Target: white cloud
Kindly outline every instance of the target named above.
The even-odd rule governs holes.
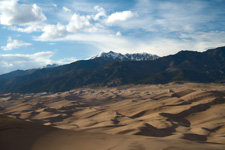
[[[25,27],[10,26],[9,29],[16,31],[29,33],[36,32],[42,32],[42,34],[38,37],[34,37],[34,40],[39,41],[55,41],[60,40],[65,37],[71,34],[73,35],[75,33],[82,32],[91,33],[96,32],[103,33],[101,32],[108,33],[112,33],[114,32],[109,29],[107,29],[105,22],[108,21],[107,25],[112,25],[112,23],[117,22],[124,21],[135,16],[137,16],[137,14],[130,11],[126,11],[114,13],[109,16],[107,16],[105,11],[104,8],[103,8],[99,6],[95,6],[94,9],[95,11],[93,15],[80,15],[76,13],[73,14],[68,22],[68,24],[64,25],[60,23],[56,25],[44,24],[33,24],[25,25]],[[67,7],[63,7],[64,11],[69,11]],[[117,36],[119,36],[122,34],[118,31]]]
[[[191,39],[197,41],[212,42],[224,42],[225,40],[225,31],[212,31],[210,32],[204,32],[188,33],[182,33],[180,36],[180,38],[185,39]]]
[[[136,40],[134,39],[118,36],[114,35],[116,34],[104,33],[79,33],[75,34],[70,34],[65,37],[57,40],[60,41],[71,41],[84,42],[100,50],[101,51],[107,51],[111,50],[116,52],[127,53],[132,52],[136,52],[140,46],[141,41]]]
[[[116,34],[116,36],[121,36],[122,35],[121,32],[118,31]]]
[[[65,7],[63,7],[63,10],[66,12],[71,12],[71,10],[69,8]]]
[[[13,41],[12,37],[8,37],[8,40],[6,41],[11,42]]]
[[[128,29],[143,29],[147,31],[154,32],[159,32],[165,34],[165,35],[171,32],[192,32],[209,28],[213,29],[213,26],[217,26],[213,22],[218,19],[220,15],[224,13],[225,11],[224,9],[222,10],[216,7],[212,10],[213,6],[209,5],[218,5],[211,1],[193,0],[187,1],[159,1],[141,0],[137,1],[136,5],[133,10],[138,13],[139,17],[132,19],[132,22],[128,22],[127,24],[122,24],[122,27]]]
[[[50,58],[56,53],[49,51],[45,51],[47,52],[40,52],[32,54],[10,54],[0,55],[0,74],[6,73],[12,71],[19,69],[24,70],[35,68],[41,68],[49,64],[57,64],[62,65],[60,64],[70,63],[76,60],[75,58],[62,59],[60,60],[55,61]]]
[[[104,33],[82,33],[70,34],[62,38],[58,39],[54,41],[71,41],[84,42],[89,45],[92,45],[94,48],[99,50],[99,52],[112,50],[113,51],[123,53],[147,52],[149,53],[156,54],[160,56],[164,56],[170,54],[174,54],[181,50],[190,50],[203,51],[211,47],[217,47],[224,46],[225,37],[223,32],[213,32],[211,33],[196,33],[195,35],[191,34],[187,34],[181,35],[179,39],[174,38],[158,37],[147,39],[149,38],[143,39],[129,38],[125,36],[117,36],[116,34]]]
[[[69,23],[66,28],[68,28],[66,29],[70,32],[77,32],[77,31],[91,26],[91,23],[89,21],[91,18],[91,16],[81,16],[77,14],[74,14],[71,18],[70,22]]]
[[[76,33],[82,33],[80,32],[89,33],[100,33],[98,34],[105,33],[112,33],[114,32],[106,28],[105,20],[107,19],[111,20],[110,22],[124,21],[136,15],[136,14],[131,12],[131,11],[118,12],[108,17],[106,15],[105,11],[102,7],[96,6],[94,8],[97,12],[97,14],[93,15],[80,15],[76,13],[72,15],[67,25],[63,25],[58,23],[57,25],[46,25],[42,28],[43,34],[40,36],[35,38],[36,41],[58,41],[65,40],[67,36],[73,35]],[[119,36],[122,34],[118,31],[117,36]],[[118,18],[114,18],[114,20],[113,21],[113,16]],[[27,29],[25,27],[25,29],[23,31]],[[37,30],[39,29],[41,28],[37,28]],[[16,29],[17,31],[20,29]],[[19,30],[22,31],[22,29]]]
[[[114,13],[109,16],[108,17],[106,21],[108,23],[113,23],[119,21],[125,21],[129,19],[137,16],[137,13],[133,13],[132,11],[124,11],[122,12],[118,12]]]
[[[1,50],[2,49],[6,51],[12,50],[23,46],[29,46],[33,44],[29,43],[24,43],[23,41],[15,40],[13,40],[10,36],[8,39],[8,42],[6,46],[1,46]]]
[[[19,24],[24,24],[38,22],[46,20],[46,17],[43,13],[40,7],[39,8],[36,4],[30,5],[24,4],[20,4],[19,5],[18,0],[1,0],[0,3],[0,24],[6,25]]]
[[[193,46],[192,47],[199,51],[202,51],[207,49],[208,48],[213,47],[217,47],[224,46],[225,38],[225,32],[223,31],[213,31],[209,32],[202,32],[186,33],[182,33],[180,37],[182,39],[186,42],[192,43],[193,44],[189,47]]]
[[[52,3],[52,6],[57,7],[57,4]]]
[[[92,2],[87,2],[87,0],[75,0],[77,1],[72,1],[72,3],[70,3],[70,8],[72,8],[72,10],[76,10],[76,12],[85,13],[91,13],[95,12],[93,9],[94,6]]]
[[[15,31],[28,33],[37,32],[41,32],[43,30],[44,26],[45,25],[36,24],[32,24],[24,28],[22,28],[14,26],[9,26],[9,29]]]
[[[41,36],[37,38],[40,41],[53,41],[55,39],[56,41],[56,39],[65,37],[67,35],[67,31],[65,26],[58,23],[57,25],[47,25],[43,28],[43,32],[44,32]]]
[[[3,67],[9,68],[7,67],[11,67],[15,66],[11,63],[9,63],[5,61],[0,61],[0,65]]]
[[[42,30],[43,32],[41,36],[35,38],[36,41],[56,41],[61,40],[61,39],[66,37],[67,35],[77,33],[81,31],[90,33],[91,32],[96,32],[103,31],[104,26],[98,23],[92,24],[91,25],[90,21],[92,18],[92,17],[88,15],[84,16],[80,16],[79,14],[73,14],[68,24],[67,25],[63,25],[59,23],[56,25],[46,25],[42,27]]]
[[[54,24],[30,25],[23,28],[16,27],[11,29],[18,31],[30,33],[33,32],[43,32],[39,37],[35,37],[34,40],[41,41],[82,41],[82,43],[89,44],[96,47],[98,49],[106,51],[111,50],[123,52],[139,52],[146,51],[151,53],[155,53],[161,56],[176,52],[182,49],[192,49],[201,51],[208,47],[222,46],[221,44],[225,42],[224,38],[225,33],[215,33],[207,34],[203,32],[202,33],[198,30],[208,31],[202,25],[208,26],[208,21],[213,20],[217,15],[206,12],[207,8],[205,2],[192,0],[187,3],[183,1],[179,2],[175,2],[161,1],[163,2],[144,0],[139,0],[131,10],[124,11],[107,14],[107,10],[99,6],[95,6],[93,10],[94,3],[90,4],[90,5],[84,2],[76,2],[68,7],[76,11],[76,13],[70,12],[71,13],[65,12],[67,7],[60,11],[64,17],[63,23]],[[206,38],[208,35],[212,40]],[[123,36],[120,35],[122,31]]]
[[[175,38],[171,38],[159,37],[148,39],[142,40],[136,40],[135,43],[137,44],[136,49],[137,47],[137,51],[145,51],[151,53],[156,54],[160,56],[164,56],[170,54],[174,54],[180,51],[181,50],[187,50],[200,51],[202,52],[210,48],[215,47],[219,47],[224,46],[225,38],[225,32],[221,31],[222,32],[208,32],[210,33],[204,32],[197,32],[193,34],[194,33],[182,34],[179,39]]]
[[[52,64],[52,60],[49,58],[52,57],[54,53],[52,52],[37,52],[39,53],[31,54],[10,54],[0,55],[0,60],[1,58],[0,65],[0,74],[9,72],[15,70],[20,69],[24,70],[34,68],[39,68],[48,64]]]
[[[104,8],[101,7],[96,5],[94,8],[96,11],[100,12],[104,12],[105,11]]]
[[[104,9],[102,7],[96,6],[95,5],[94,9],[99,12],[95,15],[94,15],[93,19],[96,20],[96,21],[101,19],[102,18],[106,17],[106,13]]]

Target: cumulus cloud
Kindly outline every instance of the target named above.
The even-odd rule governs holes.
[[[35,40],[40,41],[57,41],[61,40],[70,34],[74,34],[81,31],[86,32],[96,32],[100,31],[101,28],[105,28],[100,24],[96,23],[97,24],[91,24],[90,21],[93,18],[89,15],[81,15],[74,13],[76,14],[73,14],[70,20],[67,25],[63,25],[59,23],[56,25],[46,25],[42,27],[42,35],[38,37],[35,37]]]
[[[158,1],[143,1],[137,1],[137,4],[132,11],[126,11],[116,12],[109,15],[104,8],[97,6],[93,7],[95,11],[88,15],[81,15],[77,13],[73,14],[71,18],[67,24],[63,25],[60,31],[56,24],[51,26],[52,30],[45,30],[41,36],[36,38],[36,40],[45,41],[81,41],[87,44],[89,44],[103,51],[112,50],[122,52],[130,52],[145,51],[157,54],[161,56],[177,52],[182,49],[192,49],[202,51],[207,47],[222,46],[225,40],[223,37],[225,33],[212,33],[208,34],[199,32],[195,29],[199,24],[206,23],[214,17],[212,16],[207,17],[203,12],[206,7],[203,2],[199,2],[201,5],[197,5],[198,2],[192,1],[189,3],[164,2],[159,3]],[[129,37],[125,34],[121,37],[121,32],[115,32],[114,29],[122,31],[126,30],[124,33],[129,33]],[[189,7],[192,13],[188,10],[182,8]],[[210,39],[206,39],[206,37],[210,37]]]
[[[8,42],[6,46],[1,46],[1,50],[2,49],[6,51],[12,50],[23,46],[29,46],[33,44],[29,43],[24,43],[23,41],[15,40],[13,40],[10,36],[8,39]]]
[[[46,20],[46,16],[43,13],[40,7],[39,7],[35,4],[31,5],[25,4],[20,4],[19,5],[18,0],[1,0],[0,3],[0,24],[6,25],[19,24],[24,24],[38,22]]]
[[[74,2],[70,5],[66,4],[68,7],[62,7],[50,3],[51,9],[45,7],[45,12],[51,16],[56,14],[59,19],[53,21],[57,23],[43,22],[47,19],[40,7],[35,4],[32,5],[19,3],[18,0],[0,0],[0,24],[7,25],[11,25],[4,28],[15,31],[28,33],[39,32],[32,35],[36,41],[48,41],[48,44],[54,45],[56,41],[73,41],[86,44],[91,45],[93,49],[97,49],[101,51],[107,51],[111,50],[123,53],[136,52],[142,52],[144,51],[162,56],[177,52],[182,49],[190,49],[202,51],[209,47],[223,46],[225,41],[225,33],[223,32],[224,26],[218,19],[225,19],[219,15],[225,14],[224,7],[216,9],[218,7],[208,7],[212,2],[198,0],[182,1],[170,1],[140,0],[135,2],[131,10],[113,12],[109,13],[107,10],[114,10],[113,6],[104,5],[105,9],[99,6],[95,6],[97,3],[88,3],[85,1],[78,1]],[[75,61],[75,58],[54,61],[50,58],[55,54],[53,52],[28,54],[26,55],[18,54],[4,55],[0,55],[0,70],[7,67],[11,71],[16,68],[22,69],[37,68],[53,63],[62,64],[68,62]],[[32,44],[21,41],[15,39],[9,38],[7,44],[0,48],[4,50],[12,50],[21,46],[27,46]],[[76,12],[71,11],[76,9]],[[57,14],[55,11],[59,11]]]
[[[107,16],[105,11],[102,7],[98,6],[95,6],[94,8],[98,13],[95,15],[94,15],[93,19],[96,20],[96,21],[101,19],[102,18],[106,17]]]
[[[137,13],[133,13],[132,11],[124,11],[122,12],[118,12],[114,13],[109,16],[108,17],[106,21],[108,23],[113,23],[119,21],[125,21],[129,19],[137,16]]]
[[[77,13],[71,14],[73,13],[70,13],[71,15],[70,19],[67,24],[63,24],[59,23],[55,25],[53,24],[43,24],[45,23],[39,24],[28,24],[21,26],[13,26],[7,27],[11,30],[28,33],[37,32],[41,32],[43,33],[39,36],[35,36],[33,40],[40,41],[57,41],[62,40],[67,36],[75,34],[81,32],[91,33],[95,32],[102,33],[102,32],[107,33],[114,33],[107,26],[117,22],[118,26],[118,22],[125,21],[135,16],[137,16],[137,14],[130,11],[127,11],[117,12],[107,16],[105,9],[99,6],[95,6],[94,8],[95,12],[92,13],[94,14],[85,15],[81,15]],[[63,7],[64,12],[67,12],[72,11],[66,7]],[[122,34],[119,32],[115,35],[119,36]]]
[[[66,40],[82,41],[88,44],[94,45],[98,48],[105,49],[114,47],[120,49],[132,49],[132,47],[138,49],[151,48],[156,49],[159,47],[162,49],[170,46],[177,50],[181,48],[180,43],[183,43],[183,49],[191,48],[191,44],[195,50],[195,48],[202,49],[204,43],[207,47],[214,44],[202,36],[210,36],[215,45],[220,45],[224,40],[223,36],[219,36],[221,40],[216,37],[219,33],[212,33],[207,35],[203,33],[199,31],[207,31],[209,27],[212,31],[220,26],[221,30],[223,25],[218,20],[218,24],[214,22],[219,18],[221,19],[225,18],[217,17],[225,12],[223,8],[217,9],[211,9],[216,7],[211,7],[212,2],[198,0],[182,1],[160,1],[140,0],[135,2],[131,10],[122,11],[110,13],[105,9],[99,6],[92,7],[97,3],[88,3],[85,1],[78,1],[74,2],[70,5],[67,4],[71,10],[76,10],[76,13],[72,12],[66,7],[57,7],[62,10],[60,11],[63,23],[53,24],[28,24],[20,26],[14,26],[8,27],[12,30],[26,33],[39,32],[42,34],[33,38],[38,41],[68,41]],[[30,10],[36,5],[30,5],[20,4],[15,0],[8,0],[9,8],[16,8],[15,13],[22,8],[25,10]],[[6,0],[2,0],[0,7],[0,19],[2,19],[2,14],[6,12]],[[18,15],[12,15],[15,9],[10,9],[8,16],[13,16],[5,22],[15,22],[14,18]],[[129,44],[127,43],[137,42],[140,47],[133,47],[133,44]],[[113,39],[113,43],[118,46],[116,47],[108,42]],[[95,38],[100,37],[101,40],[95,39],[91,40],[89,37]],[[178,44],[177,48],[168,43]],[[34,10],[38,13],[42,13],[40,8],[36,6],[40,11]],[[152,41],[160,45],[160,46],[156,46]],[[161,39],[166,43],[160,43]],[[170,53],[164,51],[164,55]],[[79,36],[83,37],[86,41],[80,38]],[[118,39],[124,41],[119,43]],[[146,41],[145,39],[149,39],[151,41]],[[104,5],[106,8],[110,6]],[[121,36],[121,32],[125,33]],[[129,37],[133,37],[132,41]],[[117,33],[117,30],[122,31]],[[23,10],[21,14],[24,15]],[[197,42],[203,44],[196,44]],[[151,47],[146,45],[153,45]],[[45,20],[39,18],[39,20]],[[194,33],[200,33],[198,35]]]
[[[77,14],[74,14],[71,18],[70,22],[69,23],[66,28],[68,28],[66,29],[70,32],[77,32],[77,31],[91,26],[91,23],[89,21],[91,18],[91,16],[81,16]]]
[[[53,41],[58,39],[61,38],[65,37],[67,35],[67,31],[65,26],[61,24],[58,23],[57,25],[48,25],[44,26],[43,31],[44,32],[40,37],[36,38],[36,40],[43,41]]]
[[[30,28],[20,29],[18,28],[14,30],[21,31],[26,31],[28,32],[33,29],[33,31],[37,31],[42,28],[43,33],[40,37],[35,37],[35,40],[40,41],[60,41],[68,39],[65,37],[76,34],[80,32],[92,33],[94,32],[103,33],[110,33],[114,32],[106,28],[106,26],[115,22],[120,21],[124,21],[135,16],[137,16],[137,14],[130,11],[126,11],[114,13],[109,16],[107,16],[105,11],[102,7],[96,6],[93,8],[98,12],[94,15],[82,15],[75,13],[72,15],[68,23],[69,24],[63,25],[58,23],[57,25],[45,25],[44,27],[40,28]],[[118,31],[117,36],[119,36],[122,34]]]

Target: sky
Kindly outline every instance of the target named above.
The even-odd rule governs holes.
[[[119,0],[24,0],[0,0],[0,74],[5,73],[19,69],[24,70],[34,68],[39,68],[51,64],[64,64],[73,62],[82,59],[87,59],[102,52],[112,51],[122,53],[140,53],[145,52],[162,56],[174,54],[181,50],[191,50],[203,52],[208,49],[223,46],[225,46],[225,0]]]

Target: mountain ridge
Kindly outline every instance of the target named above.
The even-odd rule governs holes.
[[[98,57],[93,59],[77,61],[70,64],[47,69],[47,68],[36,71],[31,74],[15,78],[0,82],[3,82],[0,87],[0,91],[3,93],[10,92],[19,92],[23,93],[36,92],[57,92],[64,91],[84,86],[114,86],[126,84],[162,84],[176,81],[199,82],[207,83],[210,82],[221,82],[225,81],[225,47],[219,47],[219,48],[208,50],[204,52],[188,51],[181,51],[176,54],[158,58],[157,60],[139,61],[116,61],[109,59],[102,59],[102,57]]]
[[[103,52],[97,55],[90,58],[91,59],[101,58],[108,59],[118,60],[119,62],[119,60],[124,61],[139,61],[150,60],[154,60],[158,58],[159,58],[159,56],[147,53],[143,52],[145,53],[130,53],[132,54],[127,53],[123,55],[124,54],[113,52],[114,51],[110,51],[108,52]]]

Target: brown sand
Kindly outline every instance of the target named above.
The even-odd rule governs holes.
[[[182,150],[190,150],[188,149],[197,150],[223,150],[224,145],[217,144],[203,144],[185,140],[179,139],[169,139],[140,136],[113,135],[98,133],[83,132],[79,131],[64,130],[33,123],[15,119],[0,116],[0,149],[3,150],[75,150],[73,149],[80,150]]]
[[[24,95],[16,94],[8,94],[0,95],[0,114],[14,118],[21,119],[38,123],[38,124],[23,121],[19,120],[0,117],[0,146],[3,142],[3,150],[24,150],[29,149],[36,150],[56,150],[85,149],[112,150],[116,149],[143,150],[147,149],[156,150],[197,149],[225,149],[225,88],[223,85],[211,84],[196,84],[192,83],[178,84],[171,83],[166,85],[138,85],[134,86],[130,85],[117,88],[84,88],[53,94],[48,93],[28,94]],[[50,126],[49,127],[40,125],[39,123]],[[52,127],[62,128],[57,129]]]

